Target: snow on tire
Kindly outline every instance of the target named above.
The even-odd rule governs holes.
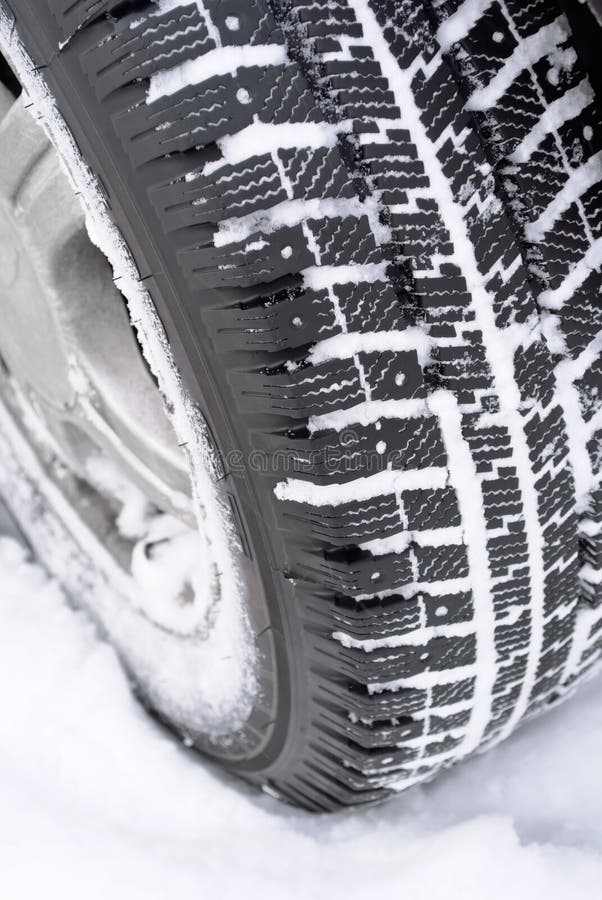
[[[171,340],[174,355],[221,451],[242,545],[267,598],[270,622],[255,636],[259,661],[254,733],[236,756],[202,744],[255,784],[314,810],[370,801],[423,780],[468,754],[509,734],[524,719],[558,699],[599,660],[602,638],[600,593],[601,445],[602,125],[594,91],[572,43],[569,22],[557,2],[421,0],[191,0],[125,3],[121,0],[44,0],[34,14],[24,0],[10,0],[16,30],[46,82],[87,163],[99,180],[115,225],[123,233]]]

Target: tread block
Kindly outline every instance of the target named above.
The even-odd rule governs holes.
[[[200,289],[223,287],[251,287],[258,284],[268,284],[286,275],[295,273],[314,264],[314,257],[307,247],[301,226],[280,229],[268,235],[259,232],[249,236],[247,240],[218,247],[210,245],[192,247],[179,251],[178,258],[191,286]]]
[[[97,47],[82,56],[82,62],[100,99],[104,99],[111,92],[131,82],[148,78],[154,73],[167,67],[171,68],[187,60],[194,59],[215,48],[215,43],[208,33],[207,27],[194,4],[175,8],[162,14],[157,10],[142,18],[138,13],[111,23],[111,33],[101,41]]]
[[[258,443],[271,459],[270,472],[280,477],[291,475],[307,478],[317,484],[335,481],[342,483],[389,469],[394,470],[407,470],[446,465],[447,458],[436,416],[427,416],[419,418],[395,421],[386,418],[377,424],[347,428],[343,435],[330,431],[308,437],[306,433],[286,435],[278,433],[267,436],[258,435]]]
[[[404,257],[413,259],[418,269],[429,268],[433,254],[450,255],[454,251],[450,236],[441,219],[440,214],[434,201],[427,198],[418,198],[417,202],[418,212],[395,212],[391,214],[391,221],[392,241],[396,251]]]
[[[425,393],[422,372],[414,351],[403,353],[359,354],[354,358],[327,362],[320,365],[295,368],[289,371],[265,370],[257,374],[246,372],[232,374],[231,380],[236,392],[244,401],[245,411],[271,412],[289,416],[293,419],[307,419],[311,416],[346,407],[366,400],[366,381],[370,386],[372,400],[395,400],[422,397]]]
[[[395,495],[387,495],[373,500],[342,504],[336,507],[331,506],[311,507],[305,504],[288,501],[282,504],[281,516],[283,527],[293,529],[299,527],[297,523],[301,521],[308,525],[314,537],[333,546],[345,546],[362,543],[371,539],[391,536],[404,530],[399,514],[400,510],[398,499]],[[457,526],[461,524],[455,493],[451,488],[426,490],[406,491],[401,494],[406,528],[411,531]]]
[[[424,547],[411,543],[409,548],[403,552],[374,557],[367,553],[363,557],[349,562],[343,558],[339,564],[334,553],[322,562],[303,566],[303,571],[320,583],[327,584],[338,593],[353,597],[375,595],[383,591],[396,591],[420,583],[436,582],[446,579],[458,579],[467,577],[469,573],[466,555],[466,548],[462,545],[446,545],[439,547]]]
[[[298,285],[263,297],[260,303],[210,310],[206,317],[215,339],[218,350],[262,350],[273,352],[306,346],[316,339],[326,339],[340,333],[340,326],[336,319],[335,312],[326,290],[312,291]]]
[[[170,230],[207,223],[218,223],[226,219],[248,215],[287,199],[287,193],[281,183],[276,165],[269,155],[251,157],[239,166],[225,165],[207,175],[195,173],[190,177],[151,190],[151,197],[155,206],[164,216],[165,227]]]
[[[239,68],[235,79],[232,75],[210,77],[199,84],[189,86],[173,95],[160,97],[150,104],[145,103],[116,117],[115,126],[136,166],[177,151],[183,151],[210,143],[239,131],[251,124],[256,116],[263,123],[316,122],[320,118],[312,97],[302,77],[294,65],[275,66]]]
[[[590,273],[584,282],[564,304],[559,317],[560,326],[568,352],[573,357],[579,356],[602,330],[602,273],[599,269]]]
[[[328,218],[308,220],[308,224],[314,236],[320,255],[320,261],[322,265],[336,265],[342,258],[353,264],[361,265],[380,262],[382,258],[381,251],[377,247],[374,235],[367,217],[338,216]]]
[[[314,148],[281,149],[277,152],[278,164],[271,155],[254,156],[237,165],[223,165],[219,168],[212,167],[209,174],[192,173],[190,177],[154,189],[151,193],[154,204],[164,214],[167,227],[173,229],[209,222],[214,223],[255,213],[268,215],[268,211],[281,202],[289,199],[288,185],[292,193],[292,199],[298,200],[351,198],[354,194],[336,148]],[[280,166],[285,177],[281,177]]]
[[[474,634],[460,637],[435,637],[421,645],[408,645],[398,648],[380,649],[371,654],[367,654],[362,650],[347,649],[339,646],[336,652],[337,662],[349,678],[356,678],[368,688],[385,685],[427,673],[467,667],[475,664],[476,641]],[[333,648],[330,640],[326,646]]]

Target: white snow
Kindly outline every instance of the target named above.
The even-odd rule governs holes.
[[[212,897],[228,900],[354,900],[373,895],[424,900],[594,900],[602,882],[602,678],[585,685],[570,703],[523,727],[502,746],[461,764],[429,785],[417,787],[379,808],[329,817],[313,817],[256,794],[191,753],[159,729],[135,702],[113,651],[96,634],[84,615],[69,608],[58,588],[35,567],[24,562],[21,548],[6,539],[0,541],[0,768],[0,891],[7,900],[197,900]]]
[[[193,636],[207,633],[213,614],[213,603],[199,602],[200,598],[214,597],[218,591],[217,581],[203,535],[195,528],[170,515],[157,510],[134,484],[125,478],[109,457],[96,456],[88,459],[86,468],[89,481],[106,496],[114,498],[121,507],[115,524],[120,535],[133,542],[130,570],[133,582],[131,596],[134,607],[155,625],[173,635]]]
[[[345,265],[318,265],[306,268],[303,272],[304,282],[309,289],[317,290],[343,284],[358,284],[365,282],[385,281],[387,264],[384,262],[380,263],[349,264]]]
[[[426,645],[431,639],[444,637],[448,638],[468,636],[474,632],[474,626],[470,621],[461,623],[424,627],[399,635],[392,635],[382,638],[357,639],[344,632],[339,631],[333,632],[332,637],[347,648],[362,649],[366,654],[378,649],[418,646]],[[427,714],[432,714],[432,708],[429,709]]]
[[[146,100],[149,104],[164,96],[169,96],[189,86],[199,84],[210,78],[231,74],[235,75],[239,68],[258,67],[281,65],[286,62],[285,46],[274,44],[261,45],[218,47],[170,69],[160,71],[151,76]]]
[[[313,433],[330,429],[340,431],[346,427],[357,424],[366,425],[378,422],[380,418],[402,418],[425,416],[428,412],[425,401],[421,399],[410,398],[405,400],[370,400],[345,409],[313,416],[309,419],[309,431]]]
[[[429,671],[420,672],[414,675],[381,682],[371,683],[368,687],[368,694],[377,694],[386,691],[395,691],[406,688],[430,689],[442,684],[452,684],[474,677],[476,672],[474,663],[468,665],[456,667],[445,672],[445,678],[441,677],[441,672]]]
[[[393,470],[389,469],[343,483],[332,482],[318,486],[307,480],[290,477],[276,486],[275,492],[278,499],[305,503],[315,506],[338,505],[354,501],[358,502],[375,497],[409,490],[438,489],[445,487],[447,480],[447,469],[443,467],[425,467],[417,470]]]
[[[388,537],[369,540],[360,544],[361,549],[369,551],[373,556],[379,556],[391,553],[403,553],[412,542],[421,547],[436,547],[453,544],[458,545],[463,543],[463,530],[461,526],[450,526],[435,529],[426,529],[414,532],[404,531]]]
[[[101,545],[84,520],[77,514],[60,489],[41,467],[37,457],[16,427],[4,405],[0,403],[0,494],[7,499],[17,519],[21,521],[40,557],[48,560],[72,595],[77,596],[108,634],[144,688],[168,716],[219,737],[246,718],[255,690],[254,674],[245,661],[246,635],[235,607],[231,603],[205,604],[206,594],[195,597],[197,623],[206,623],[211,618],[211,630],[190,627],[170,606],[168,597],[157,593],[141,598],[140,584],[118,564],[109,549]],[[122,525],[139,526],[143,516],[139,507],[136,515],[129,502],[130,511]],[[157,614],[157,601],[163,601],[163,622],[170,621],[169,631],[148,614]]]
[[[157,7],[157,15],[163,14],[182,6],[191,5],[196,5],[197,0],[158,0]]]
[[[235,134],[223,137],[217,141],[225,164],[236,165],[256,155],[274,153],[279,149],[300,147],[314,149],[334,146],[337,140],[338,130],[329,124],[319,123],[264,123],[256,120]],[[210,169],[206,166],[204,174],[209,174]],[[340,123],[338,127],[342,129],[345,123]],[[219,166],[224,165],[220,159]]]
[[[602,178],[602,150],[591,156],[584,164],[570,171],[569,176],[560,190],[556,193],[552,202],[544,209],[536,220],[527,224],[525,228],[525,235],[529,241],[538,242],[543,240],[547,232],[551,230],[555,223],[570,206],[580,198]]]
[[[436,38],[443,52],[447,52],[453,44],[463,39],[471,30],[482,15],[492,4],[493,0],[464,0],[456,10],[442,22],[437,31]]]
[[[560,309],[566,301],[571,299],[576,290],[580,287],[593,271],[602,266],[602,238],[597,238],[588,249],[583,257],[570,269],[568,274],[557,288],[541,292],[537,297],[539,305],[551,310]]]
[[[428,364],[433,343],[423,329],[416,327],[409,327],[403,330],[393,330],[374,332],[354,332],[338,334],[316,343],[306,358],[313,366],[336,359],[347,359],[359,353],[367,354],[393,352],[400,353],[416,351],[419,363],[423,366]],[[461,338],[449,340],[448,345],[461,344]]]
[[[283,227],[293,227],[312,219],[345,217],[349,216],[358,219],[369,215],[377,222],[373,232],[378,241],[383,242],[390,238],[390,231],[378,223],[376,206],[367,202],[362,202],[357,198],[321,199],[289,199],[282,201],[267,209],[242,216],[223,220],[220,224],[213,240],[216,247],[224,246],[232,242],[244,240],[257,231],[262,231],[267,234],[271,233]],[[285,187],[288,180],[280,159],[274,159],[280,171],[282,181]]]
[[[462,421],[458,403],[451,393],[443,391],[435,391],[429,399],[429,407],[438,416],[451,474],[465,531],[466,552],[471,574],[474,603],[474,620],[472,627],[476,637],[476,660],[480,676],[475,681],[474,703],[464,737],[460,754],[471,753],[481,742],[491,715],[493,692],[497,674],[497,657],[495,643],[495,614],[493,606],[493,584],[488,564],[487,543],[487,524],[481,496],[477,487],[479,480],[476,465],[462,431]]]
[[[593,91],[588,79],[584,78],[579,84],[569,89],[558,98],[546,106],[543,113],[532,129],[508,157],[511,162],[518,163],[524,163],[528,161],[536,149],[548,134],[557,131],[564,123],[577,117],[594,99]]]
[[[487,85],[474,91],[467,101],[467,108],[476,111],[484,111],[492,107],[505,93],[513,82],[524,69],[531,66],[544,56],[552,53],[557,50],[557,45],[566,40],[569,35],[568,24],[563,16],[559,16],[554,22],[544,26],[534,33],[521,40],[517,47]]]

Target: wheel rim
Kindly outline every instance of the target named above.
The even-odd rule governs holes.
[[[0,145],[10,127],[38,151],[26,148],[39,179],[25,178],[18,182],[17,195],[27,189],[47,213],[41,220],[53,228],[37,259],[26,259],[29,272],[19,271],[23,242],[21,222],[15,227],[14,181],[0,160],[0,240],[10,241],[12,268],[0,274],[0,307],[14,303],[17,276],[24,279],[18,294],[34,294],[34,301],[0,337],[0,437],[11,461],[0,469],[0,489],[11,492],[16,472],[15,456],[33,450],[24,505],[40,502],[36,492],[50,469],[60,470],[61,489],[111,557],[109,566],[100,565],[101,581],[114,561],[135,578],[116,579],[122,598],[135,603],[121,607],[101,591],[91,602],[80,594],[89,582],[75,579],[79,602],[83,601],[111,637],[149,705],[202,748],[237,758],[264,738],[253,730],[253,706],[256,690],[255,650],[250,626],[256,631],[265,625],[263,607],[251,624],[243,607],[236,538],[223,513],[224,498],[208,511],[199,499],[198,468],[212,472],[197,410],[191,416],[186,435],[201,454],[201,464],[195,463],[192,496],[188,474],[190,470],[163,409],[158,387],[141,355],[122,296],[114,284],[108,262],[87,237],[82,210],[54,149],[23,104],[0,83]],[[117,534],[109,533],[121,506],[131,505],[147,505],[143,538],[128,525]],[[45,338],[41,351],[28,331],[26,314],[44,316]],[[50,355],[45,378],[28,362],[41,352]],[[18,69],[29,89],[37,76],[28,61]],[[177,617],[165,613],[162,589],[177,602]],[[24,508],[17,491],[7,501],[19,521]],[[65,259],[72,262],[70,291],[64,292]],[[187,558],[202,561],[192,574],[182,562],[182,547]],[[23,339],[27,351],[17,353],[9,336]],[[18,169],[27,173],[25,148],[20,147]],[[206,520],[220,528],[191,529],[192,523]],[[4,52],[13,58],[13,48],[0,29]],[[51,203],[51,185],[65,205],[59,216],[57,198]],[[109,517],[97,509],[99,498],[113,510]],[[159,567],[146,565],[157,547]],[[58,279],[49,299],[47,276]],[[152,603],[143,600],[147,586],[152,588]],[[168,573],[166,582],[155,583],[158,572]],[[31,289],[45,284],[42,300]],[[77,497],[84,478],[84,506]],[[17,58],[27,59],[17,40]],[[224,572],[224,555],[233,563]],[[93,282],[94,294],[81,289]],[[120,391],[126,378],[128,397]],[[47,544],[44,560],[54,552]],[[85,491],[94,488],[94,503]],[[137,646],[127,646],[133,633]],[[165,363],[173,366],[167,349]],[[22,421],[13,434],[15,418]],[[99,318],[99,305],[108,317]],[[85,303],[93,295],[97,304]],[[66,521],[59,511],[60,527]]]
[[[163,408],[159,391],[145,363],[129,323],[123,297],[114,285],[109,265],[87,236],[83,212],[52,145],[19,100],[0,84],[0,241],[6,261],[0,269],[0,301],[3,311],[3,326],[0,336],[0,354],[27,399],[42,418],[70,466],[82,477],[91,478],[90,463],[96,450],[107,456],[158,508],[172,513],[192,525],[187,467]]]

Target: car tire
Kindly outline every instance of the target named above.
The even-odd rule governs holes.
[[[452,0],[197,0],[38,0],[0,0],[0,9],[50,93],[135,264],[166,332],[186,388],[205,418],[224,465],[224,482],[252,582],[265,599],[269,622],[254,635],[260,662],[252,738],[232,752],[195,735],[194,742],[255,785],[306,808],[324,810],[379,800],[508,735],[521,721],[563,697],[599,661],[602,642],[600,592],[601,449],[602,127],[598,103],[561,4],[545,0],[460,4]]]

